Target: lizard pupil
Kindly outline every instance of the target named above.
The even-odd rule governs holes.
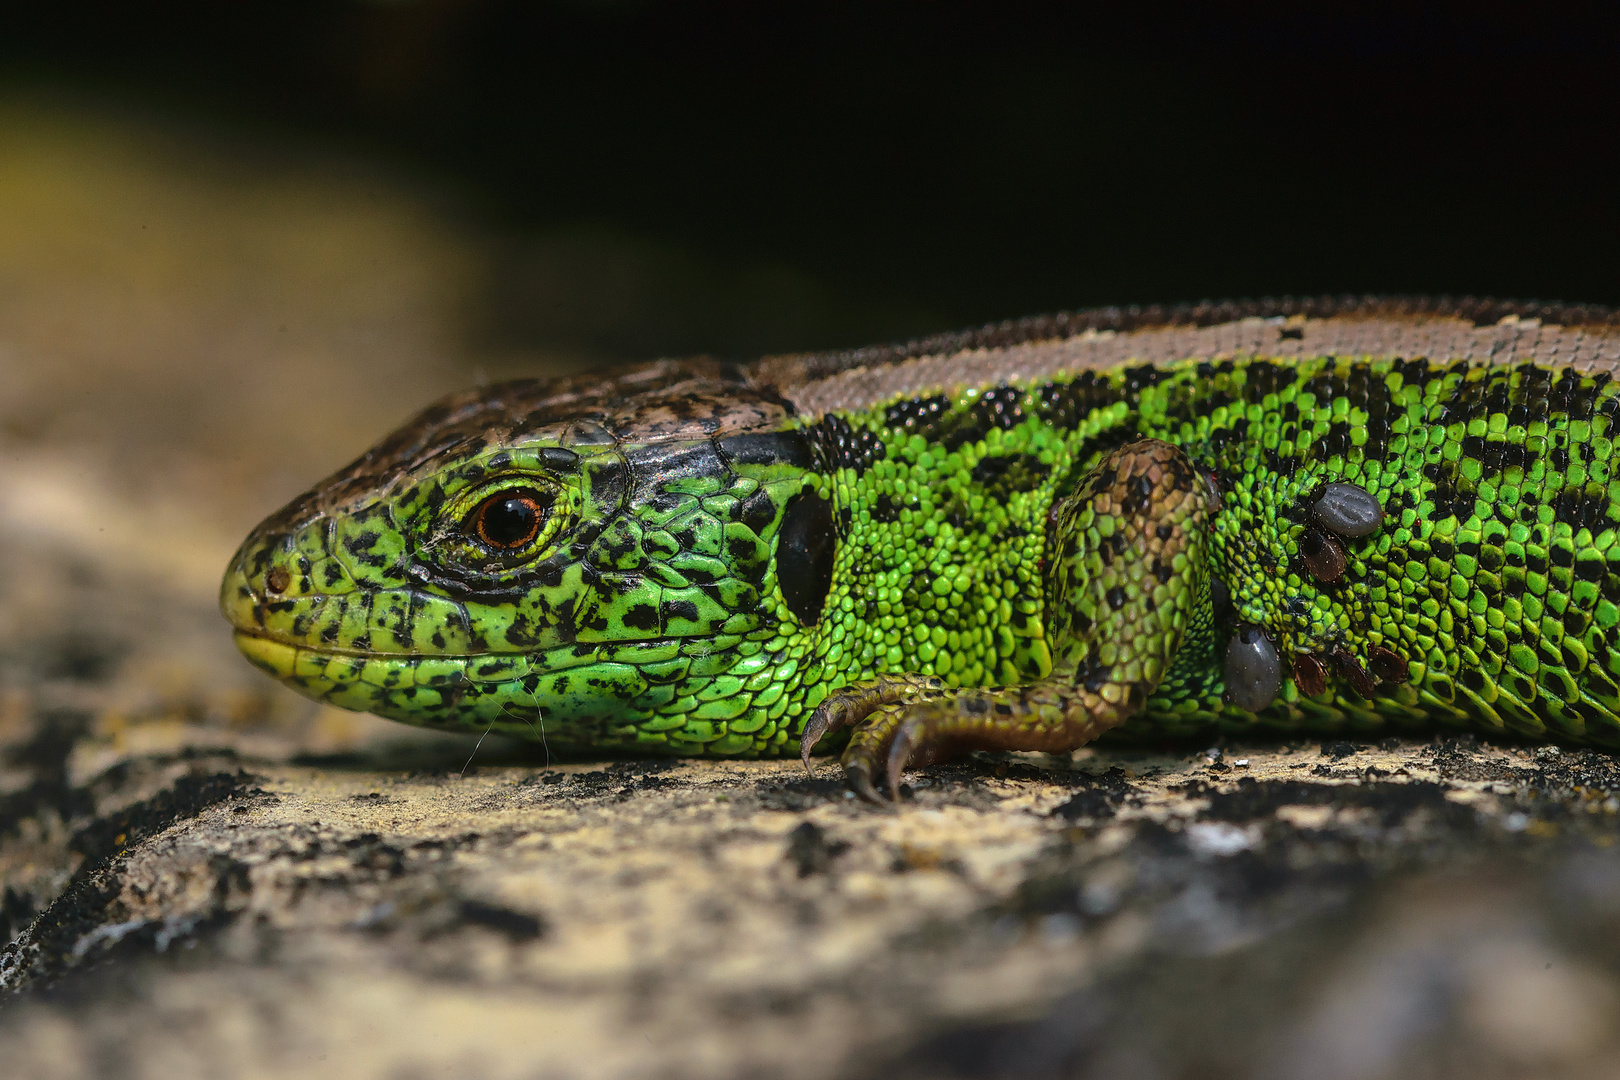
[[[538,493],[527,490],[503,492],[486,500],[474,511],[472,524],[478,540],[491,549],[509,551],[519,548],[530,542],[539,531],[545,507]]]
[[[813,492],[805,492],[790,502],[784,514],[775,557],[778,583],[789,610],[806,626],[816,622],[822,611],[831,583],[836,544],[830,503]]]

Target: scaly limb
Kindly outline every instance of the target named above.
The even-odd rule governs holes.
[[[835,693],[814,710],[800,745],[804,758],[824,734],[847,726],[856,728],[841,760],[852,787],[865,798],[876,799],[872,778],[880,769],[895,796],[901,771],[910,764],[933,762],[977,749],[1061,752],[1075,749],[1141,711],[1183,644],[1198,605],[1209,605],[1206,551],[1208,524],[1218,498],[1181,449],[1160,440],[1142,440],[1110,453],[1048,517],[1045,620],[1054,666],[1047,678],[1017,687],[949,689],[924,675],[889,676]]]

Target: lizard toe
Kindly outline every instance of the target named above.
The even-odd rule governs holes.
[[[901,675],[882,677],[832,693],[814,710],[801,735],[801,756],[807,759],[816,744],[826,735],[860,723],[876,711],[892,703],[934,700],[944,693],[943,683],[938,677],[922,675]]]
[[[877,791],[873,785],[869,768],[863,761],[844,762],[845,777],[852,791],[862,800],[872,805],[887,806],[886,802]]]
[[[800,756],[806,770],[813,773],[810,763],[810,758],[815,747],[831,727],[832,722],[826,711],[826,702],[813,712],[802,733],[800,744]]]
[[[893,735],[886,759],[886,776],[891,799],[899,802],[900,780],[903,770],[911,763],[923,735],[924,724],[914,716],[903,720]]]
[[[898,799],[898,787],[895,780],[915,745],[914,736],[908,736],[902,743],[902,761],[899,767],[893,767],[893,751],[897,737],[914,725],[908,724],[905,713],[908,706],[903,703],[892,703],[875,709],[855,731],[843,753],[841,761],[851,787],[863,798],[868,798],[868,792],[876,793],[872,781],[875,775],[888,777],[891,795]]]
[[[801,737],[801,758],[808,770],[810,757],[815,747],[827,734],[841,730],[863,718],[870,710],[872,706],[868,704],[863,707],[863,696],[857,692],[844,691],[832,694],[816,707],[806,724]]]

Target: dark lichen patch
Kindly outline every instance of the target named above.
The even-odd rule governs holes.
[[[1331,785],[1291,781],[1260,781],[1242,777],[1234,789],[1209,792],[1207,809],[1199,816],[1204,820],[1243,823],[1273,819],[1282,807],[1315,806],[1372,811],[1380,827],[1390,829],[1408,822],[1415,814],[1439,815],[1435,825],[1466,833],[1476,826],[1476,812],[1446,798],[1449,788],[1439,783],[1412,781]]]
[[[1456,781],[1499,781],[1518,782],[1528,779],[1527,770],[1498,756],[1488,756],[1480,751],[1484,748],[1479,739],[1470,733],[1436,740],[1429,751],[1430,765],[1444,779]]]
[[[53,645],[47,647],[47,654],[51,659],[42,672],[46,677],[83,682],[97,682],[105,680],[115,672],[118,664],[130,650],[127,642],[105,635],[76,630],[65,634]]]
[[[509,805],[512,799],[524,804],[560,800],[571,803],[620,802],[648,793],[694,791],[700,786],[682,776],[669,774],[680,769],[682,762],[667,758],[616,761],[603,768],[578,771],[551,769],[522,772],[485,797],[482,804],[485,808]]]
[[[539,916],[482,900],[464,899],[456,907],[458,924],[495,931],[517,945],[540,939],[546,931],[546,922]]]
[[[1106,821],[1114,816],[1120,806],[1136,789],[1127,778],[1123,768],[1116,766],[1108,769],[1101,776],[1093,777],[1071,797],[1052,811],[1054,816],[1070,821],[1089,819],[1094,822]]]
[[[71,784],[68,772],[69,758],[78,742],[90,729],[93,718],[81,710],[58,709],[44,711],[34,716],[32,730],[26,739],[5,749],[4,760],[14,768],[25,770],[30,779],[27,786],[0,797],[0,836],[14,835],[23,823],[46,811],[52,811],[63,820],[71,821],[94,812],[93,792]]]
[[[1117,793],[1122,801],[1132,797],[1123,768],[1109,768],[1101,778],[1085,771],[1065,767],[1047,768],[1021,758],[1008,758],[993,754],[976,754],[967,758],[908,772],[910,794],[902,796],[925,806],[955,806],[990,811],[1025,784],[1047,788],[1055,786],[1080,792],[1101,791],[1107,800]]]
[[[851,846],[849,842],[841,840],[830,840],[824,830],[812,822],[804,821],[790,833],[784,857],[796,869],[797,877],[805,878],[815,874],[827,873],[831,868],[835,859],[849,850]]]
[[[395,844],[385,841],[379,834],[366,833],[341,842],[341,846],[348,856],[350,865],[354,869],[372,874],[384,879],[396,878],[403,874],[406,868],[406,852]]]
[[[240,772],[181,777],[169,788],[148,799],[93,821],[76,832],[69,846],[84,859],[79,876],[95,873],[103,868],[103,863],[148,837],[181,821],[196,815],[206,808],[241,794],[257,794],[248,787],[255,780],[249,773]]]
[[[812,777],[796,773],[783,777],[774,776],[758,780],[754,786],[754,795],[763,809],[778,811],[800,812],[830,803],[844,803],[849,790],[842,779],[830,776]]]
[[[12,990],[36,981],[49,982],[87,959],[98,959],[115,949],[135,947],[166,948],[169,941],[226,923],[233,915],[218,906],[202,913],[189,913],[178,922],[129,919],[120,911],[120,864],[135,844],[236,795],[254,796],[250,776],[242,772],[184,776],[156,795],[82,826],[69,845],[84,858],[65,889],[47,904],[26,930],[0,951],[0,988]],[[215,897],[222,898],[241,886],[243,874],[228,858],[211,867]]]

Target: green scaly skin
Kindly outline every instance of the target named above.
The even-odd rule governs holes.
[[[546,739],[550,746],[693,755],[772,756],[807,751],[825,734],[853,728],[843,759],[856,788],[870,795],[871,777],[975,747],[1068,751],[1107,730],[1159,739],[1219,731],[1390,731],[1443,724],[1620,747],[1620,476],[1610,475],[1620,387],[1605,374],[1555,366],[1379,356],[1270,357],[1260,354],[964,380],[834,409],[796,409],[762,373],[700,362],[649,364],[606,380],[508,384],[446,400],[261,526],[243,543],[222,584],[222,605],[248,658],[308,697],[422,726]],[[1360,486],[1385,509],[1381,526],[1365,538],[1331,537],[1346,557],[1343,575],[1323,577],[1308,557],[1311,500],[1330,481]],[[1225,702],[1224,648],[1239,623],[1261,627],[1280,655],[1284,679],[1273,704],[1254,713]],[[473,520],[491,497],[536,491],[545,512],[535,538],[508,552],[480,542]]]

